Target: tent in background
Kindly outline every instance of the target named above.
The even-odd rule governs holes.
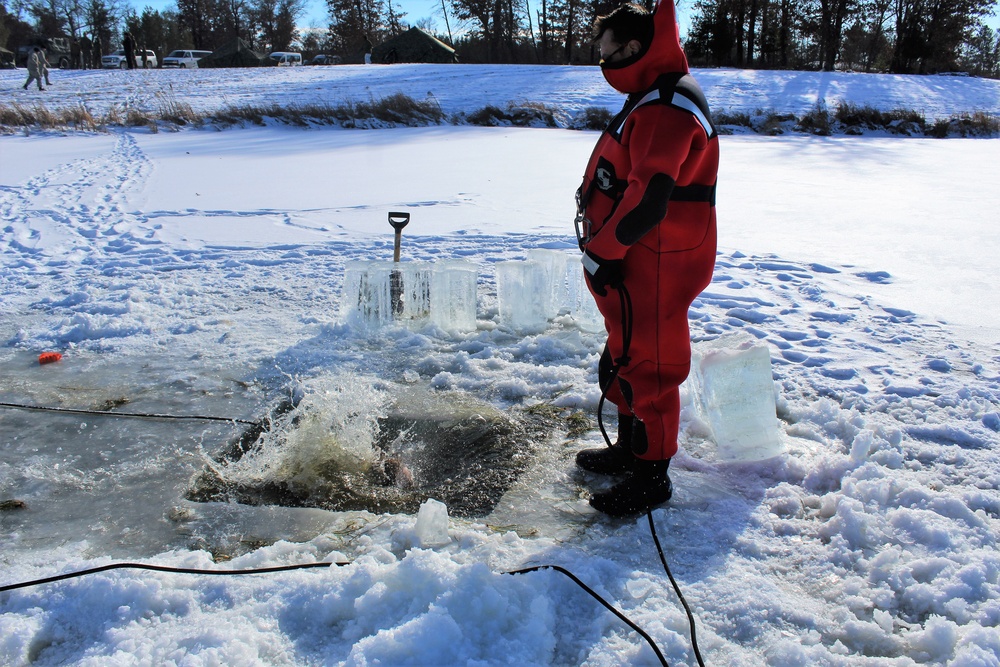
[[[414,26],[409,30],[394,37],[375,47],[372,52],[372,62],[377,63],[389,64],[394,63],[453,63],[459,61],[454,49],[427,32]]]
[[[202,58],[198,61],[198,68],[227,67],[255,67],[269,64],[266,56],[256,52],[242,39],[237,38],[215,50],[209,55]]]

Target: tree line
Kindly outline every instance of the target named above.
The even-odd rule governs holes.
[[[685,46],[692,61],[707,66],[719,66],[832,70],[847,69],[868,72],[916,73],[964,72],[997,77],[1000,60],[1000,36],[982,21],[995,10],[995,0],[695,0],[696,16]]]
[[[693,66],[827,70],[842,69],[869,72],[916,73],[966,72],[978,76],[1000,77],[1000,33],[983,23],[996,9],[997,0],[683,0],[692,19],[683,45]],[[326,0],[327,26],[301,30],[304,0],[180,0],[162,12],[146,7],[140,13],[122,0],[0,0],[0,44],[13,46],[50,36],[98,36],[109,52],[127,29],[142,47],[164,52],[177,48],[213,49],[237,37],[259,52],[298,50],[306,54],[325,53],[340,55],[345,62],[360,62],[366,43],[377,44],[412,27],[393,0]],[[592,43],[591,28],[596,17],[612,10],[621,0],[530,0],[464,0],[441,0],[435,16],[415,23],[456,49],[462,62],[491,63],[595,64],[599,57]],[[653,0],[639,0],[650,9]]]
[[[160,58],[175,49],[199,49],[212,50],[238,37],[255,49],[265,52],[288,50],[301,43],[302,36],[296,24],[304,12],[304,0],[176,0],[175,5],[160,12],[147,6],[140,12],[123,0],[0,0],[0,45],[9,48],[27,44],[42,43],[49,38],[58,37],[99,39],[107,54],[120,46],[125,31],[133,36],[137,48],[155,50]]]

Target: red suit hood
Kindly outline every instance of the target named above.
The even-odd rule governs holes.
[[[689,72],[688,62],[680,44],[673,0],[661,0],[654,9],[654,31],[651,44],[647,45],[638,53],[628,58],[611,63],[601,62],[602,71],[609,84],[618,91],[626,94],[644,91],[651,87],[660,75],[670,72]]]

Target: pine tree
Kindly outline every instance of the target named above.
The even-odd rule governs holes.
[[[345,62],[362,62],[366,39],[377,45],[387,32],[387,8],[384,0],[326,0],[330,25],[331,44],[334,53],[343,57]]]

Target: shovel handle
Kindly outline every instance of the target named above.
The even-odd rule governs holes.
[[[407,212],[388,212],[388,220],[391,226],[398,232],[402,230],[408,223],[410,219],[410,214]]]

